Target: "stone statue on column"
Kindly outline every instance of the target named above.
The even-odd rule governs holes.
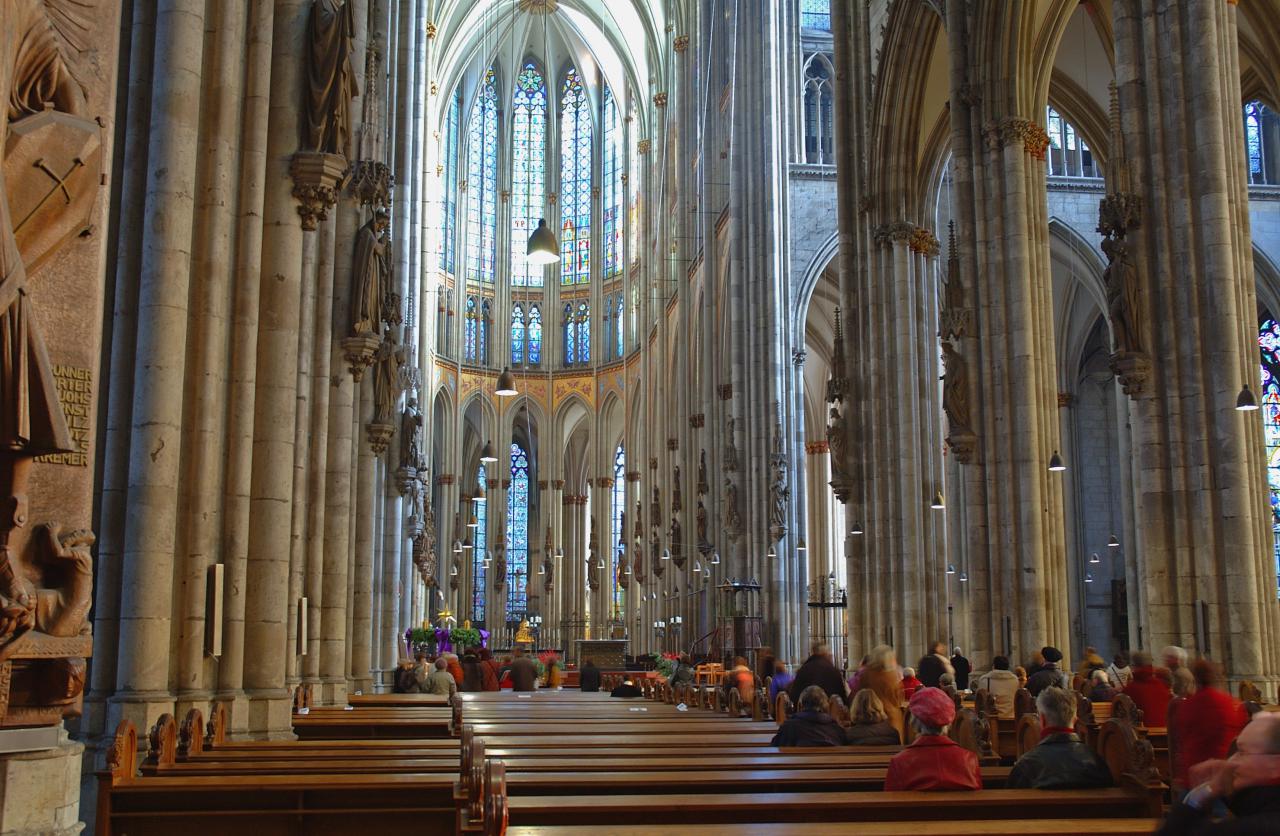
[[[681,512],[682,506],[681,470],[678,464],[674,466],[672,493],[672,512]]]
[[[600,575],[598,551],[598,543],[596,519],[593,514],[591,521],[589,540],[589,554],[587,580],[589,589],[594,592],[600,587]]]
[[[828,451],[833,485],[845,483],[847,479],[847,457],[848,453],[847,430],[844,418],[838,406],[834,404],[829,408],[829,417],[826,428],[826,435],[828,443]]]
[[[787,507],[789,502],[790,492],[787,482],[787,460],[783,451],[781,424],[775,428],[774,452],[771,458],[771,477],[769,489],[769,535],[772,542],[778,542],[787,534]]]
[[[655,529],[661,527],[663,517],[660,498],[660,491],[659,487],[655,485],[652,490],[652,496],[650,512],[651,514],[651,523]]]
[[[701,498],[698,499],[696,511],[696,526],[697,548],[700,553],[705,555],[711,552],[712,546],[708,538],[708,513],[704,504]]]
[[[966,359],[955,349],[954,344],[947,339],[941,343],[945,368],[943,383],[943,408],[948,420],[948,435],[958,435],[972,432],[969,381]]]
[[[735,418],[729,417],[726,422],[726,431],[723,455],[724,455],[723,470],[727,472],[736,472],[738,469],[738,455],[734,440],[735,424]]]
[[[374,400],[375,410],[373,422],[380,424],[390,424],[395,411],[396,402],[400,393],[399,382],[399,367],[402,360],[403,348],[394,339],[387,337],[383,341],[376,355],[375,362],[377,367],[374,379]]]
[[[706,459],[706,451],[704,449],[700,451],[700,457],[697,480],[696,492],[700,497],[708,494],[710,489],[708,475]]]
[[[546,538],[544,548],[543,568],[544,578],[544,591],[549,595],[554,591],[554,566],[552,540],[552,531],[549,525],[546,530]]]
[[[402,468],[411,468],[416,471],[421,469],[423,461],[421,450],[421,436],[423,424],[422,413],[418,410],[416,397],[410,394],[401,416],[400,437],[400,464]]]
[[[1129,259],[1127,242],[1121,237],[1104,237],[1101,242],[1101,248],[1109,263],[1103,272],[1115,354],[1126,354],[1145,353],[1142,316],[1141,291],[1137,270]]]
[[[29,280],[68,242],[87,228],[98,197],[101,169],[101,127],[89,118],[86,90],[78,77],[80,54],[89,48],[98,0],[5,0],[0,28],[0,244],[0,726],[46,726],[79,713],[91,640],[87,615],[92,598],[92,532],[82,528],[63,534],[61,522],[33,526],[28,518],[28,479],[36,456],[87,452],[71,434],[60,400],[58,383],[29,292]]]
[[[679,568],[683,568],[685,559],[682,526],[681,525],[678,516],[673,515],[670,525],[669,532],[669,542],[673,560]]]
[[[352,61],[355,26],[352,3],[347,0],[314,0],[308,22],[306,35],[307,85],[305,104],[306,150],[350,157],[351,101],[358,93]]]
[[[736,539],[743,531],[743,527],[738,508],[738,490],[731,477],[727,475],[724,482],[724,494],[722,499],[723,511],[723,527],[727,535],[732,539]]]
[[[631,552],[632,556],[634,576],[638,583],[643,583],[645,576],[644,543],[643,510],[643,503],[637,499],[636,506],[634,532]]]
[[[494,546],[492,550],[493,555],[491,577],[494,590],[500,592],[505,588],[507,576],[506,541],[506,523],[504,517],[499,516]],[[488,555],[482,555],[482,560],[488,559]]]
[[[391,277],[390,261],[386,233],[389,223],[388,214],[379,208],[357,233],[353,269],[353,296],[351,310],[353,332],[357,335],[381,335],[383,330],[382,321],[384,316],[385,296],[389,288]]]

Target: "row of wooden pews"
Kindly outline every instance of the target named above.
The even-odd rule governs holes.
[[[604,695],[541,691],[531,695],[464,695],[465,718],[457,796],[460,833],[574,834],[609,825],[609,833],[652,832],[655,826],[674,826],[693,833],[914,833],[1149,833],[1156,827],[1165,788],[1158,780],[1139,780],[1135,764],[1116,762],[1121,788],[1097,791],[1039,792],[1000,789],[1009,771],[990,750],[980,755],[986,789],[978,793],[884,793],[882,789],[888,762],[900,747],[850,747],[780,750],[768,746],[777,724],[754,717],[764,705],[715,706],[715,686],[676,694],[659,681],[644,687],[649,700],[613,700]],[[524,724],[526,740],[554,739],[556,754],[554,762],[513,748],[484,730]],[[973,729],[966,745],[977,746],[979,734]],[[683,702],[689,711],[677,710],[674,702]]]

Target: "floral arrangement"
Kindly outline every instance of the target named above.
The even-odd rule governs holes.
[[[676,653],[652,653],[651,656],[656,670],[665,678],[670,678],[674,672],[679,658]]]
[[[434,652],[436,641],[435,631],[419,627],[406,629],[404,637],[407,645],[411,652],[419,652],[430,653]]]
[[[455,648],[465,649],[466,648],[478,648],[482,646],[482,638],[480,630],[476,628],[463,626],[465,627],[453,627],[449,634],[449,640]]]

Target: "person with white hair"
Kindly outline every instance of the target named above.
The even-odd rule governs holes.
[[[1090,676],[1089,691],[1088,696],[1091,702],[1110,702],[1119,691],[1111,683],[1109,674],[1103,669],[1095,669]]]
[[[1280,815],[1280,713],[1258,712],[1235,739],[1235,754],[1226,759],[1214,759],[1200,763],[1190,769],[1191,790],[1172,808],[1158,833],[1164,836],[1189,836],[1193,834],[1276,834]],[[1221,806],[1232,815],[1228,818],[1221,818]]]
[[[1164,647],[1161,651],[1162,660],[1167,676],[1163,676],[1170,687],[1175,697],[1188,697],[1195,693],[1196,685],[1194,677],[1188,666],[1188,653],[1184,648],[1171,645]]]
[[[1076,711],[1075,694],[1061,688],[1050,686],[1042,689],[1035,702],[1041,725],[1041,738],[1039,744],[1019,758],[1010,773],[1006,787],[1013,789],[1085,789],[1111,786],[1113,782],[1110,771],[1104,763],[1075,732]]]

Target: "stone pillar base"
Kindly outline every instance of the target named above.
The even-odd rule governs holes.
[[[57,746],[37,751],[0,754],[0,836],[70,836],[81,832],[85,826],[79,819],[81,785],[80,780],[84,747],[81,743],[70,741],[65,732],[60,730]],[[3,743],[4,732],[0,732],[0,747]]]
[[[336,681],[326,681],[322,683],[320,694],[321,698],[320,705],[346,705],[348,691],[346,679]]]
[[[255,739],[277,740],[294,738],[291,721],[292,707],[289,693],[285,691],[274,691],[260,694],[250,694],[248,710],[249,728],[249,736]]]

